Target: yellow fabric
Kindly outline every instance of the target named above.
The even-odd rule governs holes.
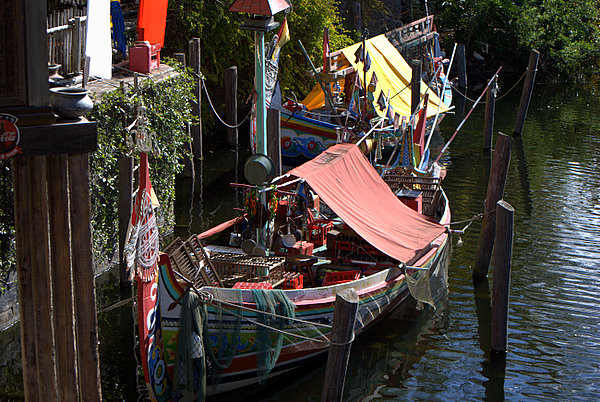
[[[377,77],[377,84],[373,97],[376,102],[381,92],[387,98],[389,94],[394,112],[402,116],[410,116],[411,91],[410,84],[412,77],[412,71],[410,67],[397,50],[387,39],[384,34],[366,40],[366,46],[371,62],[371,66],[366,75],[366,83],[370,83],[374,71]],[[325,103],[324,95],[318,83],[302,102],[309,110],[323,107]],[[361,43],[357,43],[346,48],[342,49],[342,53],[358,74],[363,86],[365,85],[364,81],[363,62],[355,63],[355,54]],[[437,112],[440,98],[430,90],[427,117],[434,116]],[[427,89],[427,85],[421,80],[421,99]],[[375,110],[379,116],[384,116],[386,111],[376,106]],[[442,103],[440,113],[446,112],[448,108]],[[344,79],[338,81],[343,89]]]

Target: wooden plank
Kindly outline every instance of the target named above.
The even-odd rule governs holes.
[[[78,120],[62,123],[40,126],[29,126],[20,128],[20,137],[19,146],[22,150],[22,156],[47,155],[51,154],[72,153],[70,154],[92,152],[97,149],[97,122],[89,122],[84,117]]]
[[[13,160],[12,166],[15,204],[19,208],[15,208],[15,232],[17,260],[18,295],[19,301],[21,350],[23,373],[24,396],[26,401],[36,401],[41,400],[37,385],[37,366],[35,344],[35,321],[32,288],[32,255],[30,248],[30,232],[32,224],[30,210],[30,196],[29,189],[31,188],[29,172],[29,160],[25,158],[18,158]]]
[[[483,149],[487,151],[492,150],[492,144],[493,130],[495,109],[496,89],[496,78],[494,78],[494,82],[490,83],[490,88],[487,92],[486,97],[486,103],[484,123],[484,142]]]
[[[36,350],[38,388],[41,396],[45,399],[52,400],[57,398],[54,342],[52,316],[52,304],[50,266],[49,236],[48,229],[48,207],[46,175],[46,156],[36,156],[29,158],[30,192],[30,203],[31,225],[29,234],[30,238],[30,251],[32,255],[32,290],[34,307]]]
[[[527,73],[520,100],[520,103],[513,133],[515,135],[521,135],[523,130],[524,123],[531,98],[535,79],[540,52],[535,49],[531,49]]]
[[[51,257],[51,271],[53,302],[54,334],[55,338],[58,400],[63,401],[74,401],[78,400],[77,387],[77,378],[73,311],[70,236],[68,202],[68,192],[67,159],[66,155],[48,156],[48,197],[50,213],[49,218]]]
[[[71,233],[72,261],[73,267],[74,299],[76,322],[76,341],[78,357],[79,387],[82,391],[82,399],[86,401],[101,401],[101,392],[98,347],[98,339],[95,290],[94,273],[92,259],[92,241],[91,234],[88,154],[80,154],[68,156],[69,170]]]
[[[41,2],[37,0],[24,0],[24,16],[25,38],[26,44],[25,49],[27,53],[26,59],[28,96],[28,105],[33,106],[40,106],[49,104],[48,77],[48,71],[47,67],[48,57],[47,36],[45,31],[46,21],[46,7],[45,2]]]

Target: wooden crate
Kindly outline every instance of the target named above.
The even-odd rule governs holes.
[[[382,178],[387,183],[391,190],[395,193],[403,188],[421,192],[423,199],[423,214],[430,215],[434,213],[440,198],[441,191],[440,186],[440,178],[436,177],[406,175],[404,169],[400,168],[395,168],[386,172]]]

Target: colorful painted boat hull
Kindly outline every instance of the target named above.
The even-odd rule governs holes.
[[[335,295],[343,289],[354,288],[359,296],[359,307],[355,324],[355,333],[359,335],[373,326],[409,298],[410,294],[404,272],[397,268],[390,268],[355,281],[331,286],[283,291],[294,304],[296,317],[306,322],[331,325],[333,318]],[[147,383],[155,400],[169,400],[164,398],[170,391],[171,381],[164,382],[163,375],[172,379],[178,338],[180,305],[169,311],[169,307],[185,293],[170,265],[168,256],[162,254],[159,263],[158,293],[153,300],[157,303],[153,306],[146,304],[142,307],[150,311],[142,316],[149,317],[159,314],[161,318],[153,332],[156,336],[152,341],[147,364],[152,365],[148,372],[153,381]],[[207,386],[208,394],[215,394],[258,383],[260,379],[257,370],[256,325],[243,320],[237,339],[232,340],[238,318],[224,312],[219,320],[217,308],[208,305],[208,321],[211,344],[217,346],[221,337],[222,345],[235,348],[235,356],[227,369],[221,374],[217,386]],[[286,372],[327,351],[329,346],[323,342],[329,334],[329,328],[300,324],[284,330],[316,339],[311,341],[302,339],[284,341],[281,352],[269,378]],[[438,289],[438,294],[432,295],[435,300],[441,298],[447,289],[447,277],[449,246],[449,237],[446,232],[435,241],[430,251],[413,264],[416,266],[429,269],[433,289]],[[257,309],[252,290],[205,287],[201,291],[209,293],[216,299],[234,303],[242,301],[245,307]],[[256,321],[256,313],[243,311],[244,318]],[[447,206],[441,222],[450,222],[449,210]]]

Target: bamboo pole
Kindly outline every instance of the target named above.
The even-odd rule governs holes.
[[[497,79],[495,76],[486,95],[485,121],[484,126],[484,142],[483,149],[489,152],[492,148],[492,142],[494,119],[495,110],[496,88],[496,83]]]
[[[76,316],[76,328],[78,359],[79,387],[82,392],[82,401],[101,401],[100,375],[98,351],[98,339],[94,274],[92,259],[92,248],[90,210],[89,175],[89,167],[88,154],[69,155],[69,173],[71,197],[70,211],[72,234],[71,238],[73,270],[74,296],[74,301]]]
[[[535,49],[531,49],[526,78],[523,88],[516,120],[513,135],[521,135],[523,130],[524,123],[531,98],[533,90],[540,52]]]
[[[321,399],[323,401],[341,401],[342,399],[346,372],[353,338],[354,325],[359,302],[358,294],[353,288],[340,291],[336,296],[332,328],[331,339],[332,344],[329,349],[329,353],[327,363]]]
[[[473,268],[473,279],[478,280],[486,277],[493,250],[495,233],[495,219],[496,203],[502,198],[509,166],[512,143],[514,141],[509,137],[499,132],[496,142],[496,147],[493,154],[492,167],[489,178],[486,196],[484,203],[484,216],[478,244],[478,248],[475,261]]]
[[[501,200],[497,202],[496,211],[496,233],[494,253],[494,265],[491,330],[491,346],[492,352],[501,353],[505,353],[507,349],[507,339],[508,315],[512,251],[513,239],[514,213],[514,208],[507,202]]]

